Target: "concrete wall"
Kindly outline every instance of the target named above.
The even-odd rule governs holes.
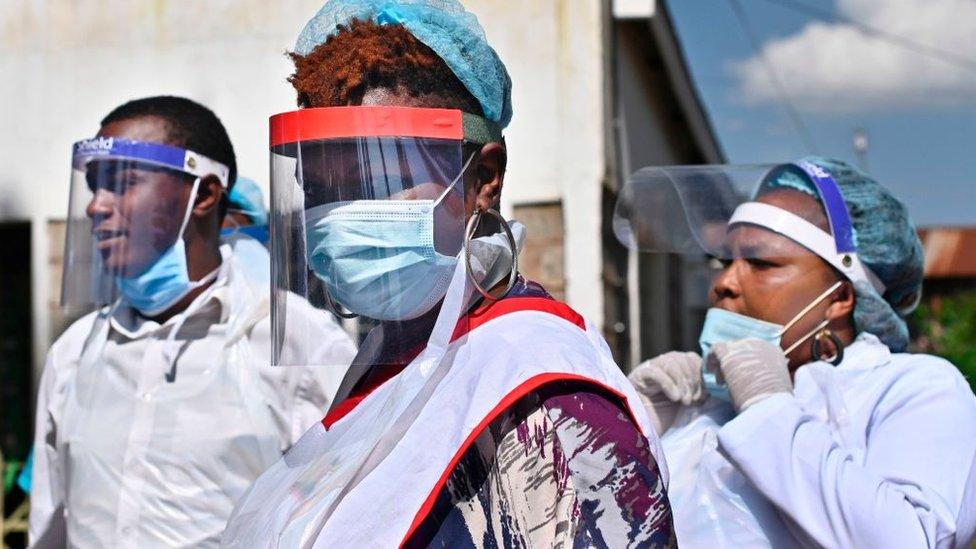
[[[291,69],[283,53],[290,48],[301,27],[320,5],[322,0],[100,0],[96,2],[57,0],[6,0],[0,14],[0,116],[5,126],[0,138],[0,221],[23,218],[34,223],[33,241],[35,361],[41,361],[52,336],[46,305],[58,297],[51,294],[47,222],[66,216],[70,143],[96,132],[100,118],[121,102],[135,97],[165,93],[185,95],[210,106],[222,118],[234,142],[241,173],[267,185],[267,115],[294,108],[294,95],[285,80]],[[507,133],[511,161],[504,194],[508,214],[516,203],[562,201],[565,227],[566,298],[573,307],[601,324],[602,296],[600,289],[600,185],[605,173],[602,30],[604,13],[600,0],[466,0],[467,7],[478,15],[514,80],[515,117]]]

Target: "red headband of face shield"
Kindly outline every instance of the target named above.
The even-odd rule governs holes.
[[[464,164],[464,143],[479,144],[502,140],[498,126],[483,118],[457,110],[402,107],[368,107],[334,107],[298,110],[275,115],[270,119],[270,143],[273,167],[273,184],[295,183],[301,190],[305,209],[325,204],[358,200],[387,200],[429,198],[438,196],[457,179]]]

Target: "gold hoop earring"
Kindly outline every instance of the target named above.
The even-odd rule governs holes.
[[[824,328],[817,333],[812,340],[811,349],[812,359],[815,361],[824,361],[836,366],[840,364],[844,357],[844,347],[841,341],[831,330]],[[828,339],[834,348],[834,354],[828,357],[823,357],[821,346],[824,339]]]

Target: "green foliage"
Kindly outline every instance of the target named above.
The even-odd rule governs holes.
[[[914,344],[914,351],[929,353],[943,357],[956,365],[969,381],[971,386],[976,392],[976,292],[963,292],[944,296],[935,296],[920,305],[912,318],[913,330],[917,335]]]
[[[9,493],[16,482],[19,475],[23,467],[23,462],[17,461],[9,461],[4,464],[4,469],[2,473],[3,490],[3,494]]]

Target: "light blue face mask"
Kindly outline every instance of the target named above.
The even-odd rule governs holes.
[[[781,337],[788,330],[817,305],[843,284],[839,280],[804,308],[785,325],[768,322],[718,308],[710,308],[707,313],[699,341],[702,353],[702,381],[707,392],[714,397],[731,403],[731,398],[726,385],[718,379],[719,372],[714,363],[709,365],[708,356],[713,345],[720,342],[735,341],[750,338],[762,340],[781,347]],[[783,353],[788,355],[800,345],[826,326],[829,321],[825,319],[812,330],[797,340]]]
[[[125,302],[147,316],[154,316],[166,310],[193,290],[211,281],[216,275],[216,270],[198,281],[190,281],[187,267],[185,246],[183,235],[189,221],[200,180],[199,176],[193,184],[185,215],[175,241],[146,271],[135,277],[116,277],[115,282]]]
[[[416,318],[431,310],[445,295],[458,260],[457,256],[446,256],[436,251],[434,244],[434,210],[453,188],[453,183],[437,200],[361,200],[322,205],[305,211],[307,257],[310,268],[325,283],[330,296],[352,313],[377,320],[396,321]]]

